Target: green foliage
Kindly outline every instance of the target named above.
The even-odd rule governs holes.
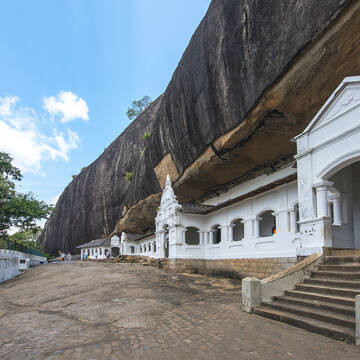
[[[144,140],[148,140],[150,138],[151,134],[150,132],[145,132],[144,135]]]
[[[42,251],[42,247],[39,241],[39,237],[42,229],[40,227],[36,227],[38,228],[23,230],[19,231],[9,236],[10,240],[15,241],[18,243],[38,251],[40,252]]]
[[[126,181],[129,183],[130,183],[132,178],[134,174],[134,172],[126,172],[125,177]]]
[[[48,217],[53,213],[53,208],[42,201],[37,200],[32,193],[23,194],[16,191],[14,181],[20,181],[22,177],[20,170],[12,165],[12,159],[8,154],[0,152],[0,239],[8,236],[7,231],[12,227],[16,227],[23,231],[29,231],[35,233],[40,229],[35,222]]]
[[[126,113],[127,116],[131,121],[138,117],[151,103],[152,101],[150,97],[148,96],[144,96],[142,99],[133,101],[131,107],[129,108],[128,109]]]

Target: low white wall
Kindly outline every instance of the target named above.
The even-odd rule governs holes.
[[[4,281],[8,280],[14,277],[19,274],[19,262],[17,258],[14,258],[0,257],[0,283]]]
[[[47,258],[39,256],[11,250],[0,249],[0,257],[5,258],[15,258],[19,260],[20,259],[29,259],[29,264],[30,266],[34,266],[47,263]]]

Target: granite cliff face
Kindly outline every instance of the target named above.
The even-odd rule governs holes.
[[[271,171],[291,160],[296,148],[289,140],[304,128],[344,76],[360,74],[360,2],[348,0],[213,0],[206,15],[193,36],[165,92],[110,145],[103,154],[83,171],[66,187],[57,204],[57,211],[47,223],[41,237],[46,252],[54,252],[58,249],[73,251],[77,245],[116,231],[142,232],[152,227],[162,188],[167,172],[171,175],[179,201],[201,201],[259,174]],[[125,172],[134,172],[130,184],[125,181]],[[150,140],[143,139],[145,130],[151,132]]]

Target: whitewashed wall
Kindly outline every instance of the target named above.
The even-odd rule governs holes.
[[[170,258],[195,259],[226,259],[280,257],[296,257],[300,252],[300,244],[294,210],[297,203],[297,183],[294,181],[262,194],[207,215],[185,214],[181,212],[181,207],[172,191],[171,184],[167,183],[163,195],[160,208],[156,220],[156,238],[146,239],[136,242],[127,242],[126,254],[131,255],[130,246],[134,246],[136,255],[144,255],[159,258],[166,257],[166,247],[168,242]],[[274,236],[260,237],[257,229],[257,225],[261,219],[261,214],[265,211],[269,211],[273,214],[276,225],[277,232]],[[244,238],[238,242],[233,240],[233,221],[237,219],[241,219],[244,224]],[[199,243],[195,245],[186,244],[186,232],[189,227],[197,227],[199,234]],[[219,224],[221,231],[221,240],[220,244],[214,244],[212,227]],[[281,170],[281,178],[294,173],[294,169]],[[263,186],[265,182],[262,176],[257,187]],[[278,174],[269,179],[271,183],[279,178]],[[233,195],[239,193],[238,189],[233,189]],[[156,252],[154,252],[154,242],[156,242]],[[223,196],[222,202],[228,198]]]
[[[244,201],[205,216],[186,214],[182,215],[183,234],[182,235],[182,246],[177,246],[177,252],[170,257],[182,258],[215,259],[252,258],[279,257],[294,257],[297,255],[298,237],[296,227],[292,227],[290,214],[294,211],[294,207],[297,202],[297,184],[294,182],[283,186],[259,196]],[[256,227],[263,212],[269,210],[275,215],[276,229],[277,233],[272,236],[264,237],[256,236]],[[199,229],[200,235],[200,245],[188,245],[185,243],[186,237],[186,228],[195,227]],[[233,241],[233,220],[241,219],[244,224],[244,238],[239,241]],[[221,231],[221,242],[218,244],[212,244],[212,233],[211,229],[213,225],[220,225]]]
[[[156,239],[155,235],[153,235],[139,241],[129,241],[127,240],[123,242],[123,255],[128,255],[147,256],[153,258],[157,257],[156,256]],[[135,248],[134,249],[134,253],[131,252],[131,247]]]
[[[10,258],[0,257],[0,283],[9,279],[13,278],[19,274],[19,263],[17,258]]]
[[[97,259],[101,260],[102,259],[106,259],[106,251],[109,251],[110,253],[110,248],[101,246],[102,247],[98,247],[84,248],[81,250],[81,259],[83,259],[83,255],[85,254],[86,255],[88,259],[96,260]]]

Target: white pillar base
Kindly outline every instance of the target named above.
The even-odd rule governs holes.
[[[261,299],[261,281],[258,279],[254,277],[248,277],[242,280],[242,309],[247,312],[252,312],[254,308],[260,305]]]

